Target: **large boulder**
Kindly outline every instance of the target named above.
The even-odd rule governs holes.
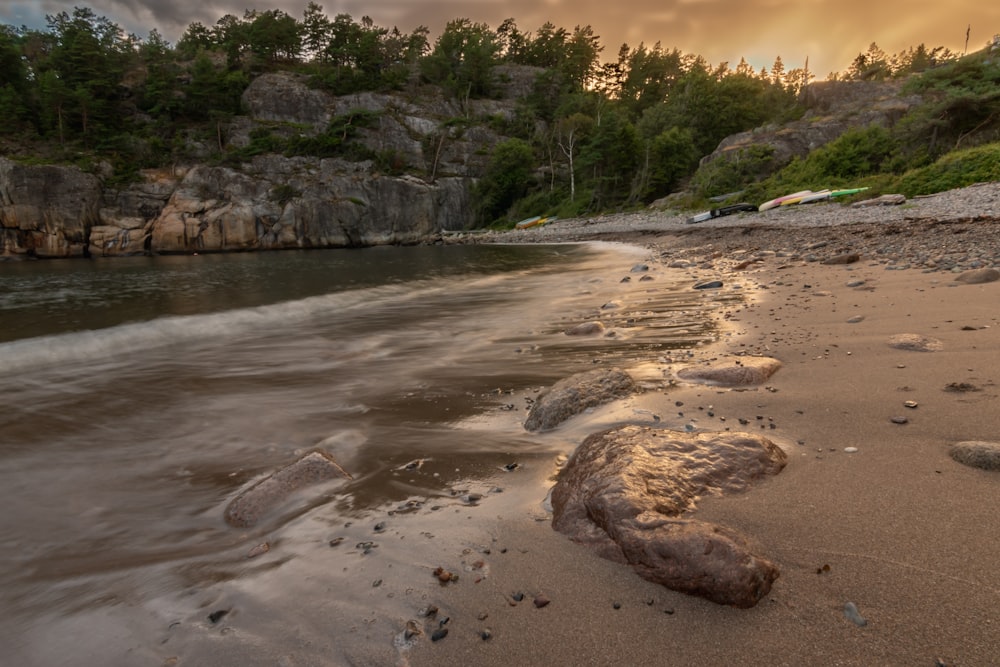
[[[2,243],[0,254],[32,256],[42,258],[77,257],[86,255],[90,228],[98,223],[101,198],[101,186],[97,177],[83,172],[74,167],[54,166],[28,166],[0,157],[0,228]]]
[[[553,528],[590,547],[606,558],[631,565],[643,577],[677,591],[702,596],[717,603],[750,608],[768,593],[779,572],[774,564],[752,552],[745,539],[733,530],[703,522],[680,518],[703,495],[743,492],[756,481],[780,472],[788,459],[781,449],[764,437],[744,433],[685,433],[628,424],[590,435],[573,453],[552,492]]]
[[[532,406],[523,427],[529,431],[542,431],[552,429],[568,419],[586,410],[632,394],[637,389],[634,380],[625,372],[619,369],[598,369],[571,376],[560,381],[541,394]]]

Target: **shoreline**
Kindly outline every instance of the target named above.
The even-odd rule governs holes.
[[[1000,476],[955,463],[948,455],[948,446],[963,440],[997,440],[1000,433],[1000,310],[1000,282],[972,285],[954,283],[955,272],[1000,263],[1000,224],[992,213],[956,208],[946,220],[916,215],[892,223],[810,220],[811,208],[777,224],[749,225],[737,218],[679,229],[650,230],[641,215],[636,226],[616,219],[613,230],[591,224],[598,239],[643,245],[666,268],[755,285],[746,304],[717,310],[718,322],[732,333],[702,352],[718,359],[758,354],[779,359],[784,365],[763,387],[727,389],[682,383],[637,395],[627,403],[632,412],[662,413],[667,429],[689,420],[700,430],[746,430],[770,437],[790,455],[784,472],[740,495],[701,499],[690,516],[736,529],[782,570],[770,594],[751,610],[738,610],[673,592],[640,579],[630,568],[603,560],[559,534],[537,517],[497,517],[495,532],[508,552],[488,557],[492,575],[478,586],[442,591],[456,619],[468,619],[444,642],[418,644],[408,656],[411,664],[664,664],[707,665],[756,663],[763,654],[772,665],[987,665],[1000,653],[1000,590],[993,571],[1000,533],[996,502],[1000,494]],[[889,338],[906,332],[937,338],[943,349],[926,353],[889,347]],[[511,590],[547,596],[552,602],[542,609],[508,603]],[[868,622],[861,628],[844,615],[849,601]],[[1000,187],[993,183],[979,190],[995,198]],[[586,240],[581,230],[559,241]],[[490,640],[479,639],[480,626],[490,628]],[[667,364],[673,374],[683,365]]]

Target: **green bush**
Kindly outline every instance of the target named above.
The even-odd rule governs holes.
[[[741,189],[754,182],[764,173],[771,173],[775,150],[770,146],[753,145],[735,151],[723,158],[716,159],[702,167],[696,172],[691,182],[692,189],[701,197],[712,197]]]
[[[895,183],[898,191],[908,196],[934,193],[966,186],[980,182],[1000,181],[1000,142],[949,153],[930,165],[907,172]]]

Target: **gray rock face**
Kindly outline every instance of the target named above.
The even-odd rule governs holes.
[[[604,404],[612,400],[630,395],[636,390],[635,381],[626,373],[618,369],[599,369],[571,376],[558,382],[545,392],[541,394],[533,405],[524,424],[524,428],[529,431],[541,431],[553,429],[563,422],[589,408]]]
[[[72,167],[52,166],[25,166],[0,157],[0,232],[2,239],[1,255],[33,256],[43,258],[78,257],[86,254],[90,230],[98,222],[101,197],[100,183],[96,177]]]
[[[468,214],[455,210],[464,200],[453,201],[464,183],[447,180],[433,185],[413,177],[381,178],[340,160],[317,160],[269,155],[257,159],[242,172],[222,167],[198,167],[188,172],[158,217],[152,223],[150,250],[155,253],[174,253],[296,248],[326,248],[421,242],[443,229],[466,226]],[[284,190],[292,195],[285,202],[277,195]]]
[[[234,498],[227,507],[224,514],[226,522],[237,527],[249,527],[254,525],[265,515],[287,501],[292,494],[300,490],[322,482],[340,479],[351,479],[350,475],[345,471],[325,452],[316,451],[308,454],[260,481]]]
[[[321,91],[309,88],[304,77],[285,72],[263,74],[255,78],[243,93],[242,102],[249,115],[258,120],[294,123],[313,126],[318,129],[325,128],[332,116],[330,109],[333,104],[333,97]]]
[[[630,565],[642,576],[674,590],[701,596],[721,604],[750,608],[766,595],[779,571],[774,564],[752,553],[745,540],[733,530],[703,522],[678,517],[693,508],[699,495],[743,492],[756,480],[779,473],[787,461],[783,451],[766,438],[744,433],[691,434],[631,425],[591,434],[571,456],[552,493],[553,528],[594,549],[603,557]]]

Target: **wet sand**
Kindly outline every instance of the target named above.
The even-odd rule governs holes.
[[[553,530],[542,512],[512,510],[483,524],[486,547],[455,555],[455,567],[467,569],[460,583],[431,591],[447,620],[448,636],[433,643],[427,635],[401,657],[401,664],[422,665],[992,665],[1000,654],[1000,589],[995,568],[1000,545],[1000,474],[964,467],[947,456],[950,444],[966,440],[1000,441],[1000,283],[956,285],[953,273],[887,269],[876,253],[878,230],[871,231],[858,263],[829,265],[773,254],[787,242],[778,230],[769,241],[734,228],[704,231],[705,238],[619,234],[619,240],[644,244],[666,264],[683,245],[701,268],[691,268],[691,278],[716,278],[754,288],[745,305],[717,311],[725,340],[695,353],[695,361],[754,354],[775,357],[784,365],[764,386],[737,390],[683,383],[649,391],[573,422],[573,433],[616,418],[650,421],[655,413],[664,427],[763,432],[786,450],[790,462],[782,473],[739,496],[701,499],[691,516],[739,530],[782,570],[768,597],[749,611],[724,607],[643,581],[627,567],[601,559]],[[906,332],[936,338],[943,344],[939,351],[923,352],[891,348],[889,338]],[[927,230],[926,245],[947,245],[949,230]],[[844,616],[845,603],[852,602],[868,623],[862,627]],[[673,372],[686,365],[666,358],[663,370]],[[532,601],[540,594],[551,601],[540,609]],[[751,251],[763,258],[742,268]],[[424,628],[440,627],[440,621],[424,618]]]

